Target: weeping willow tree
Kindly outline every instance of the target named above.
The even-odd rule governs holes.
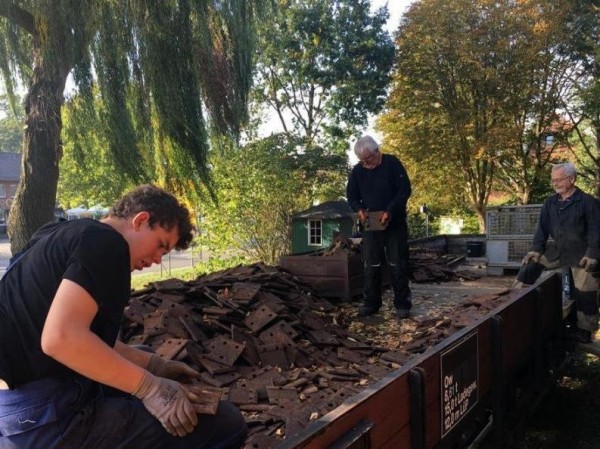
[[[84,143],[85,128],[93,127],[102,135],[113,160],[115,172],[123,173],[134,182],[161,181],[178,191],[210,189],[210,178],[206,163],[208,134],[212,129],[235,138],[246,116],[247,95],[251,84],[251,60],[254,47],[254,24],[267,4],[266,0],[166,0],[162,1],[116,0],[82,3],[77,0],[0,0],[0,72],[6,90],[14,106],[17,86],[26,86],[23,155],[21,179],[8,221],[12,252],[20,250],[34,231],[53,218],[62,152],[61,133],[61,110],[64,105],[66,80],[71,76],[78,99],[76,119],[82,130],[80,136]]]

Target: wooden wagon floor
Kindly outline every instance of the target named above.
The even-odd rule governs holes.
[[[530,420],[524,432],[515,443],[514,449],[600,449],[600,433],[597,426],[600,418],[600,358],[589,354],[580,346],[572,343],[568,348],[568,357],[565,371],[557,383],[556,387],[550,390]],[[502,276],[486,276],[485,269],[475,261],[467,262],[463,267],[481,275],[478,280],[443,282],[436,284],[426,284],[412,283],[413,307],[411,320],[398,321],[393,314],[393,295],[389,289],[384,292],[384,304],[380,314],[359,320],[355,314],[362,301],[357,297],[353,303],[342,306],[353,319],[349,326],[352,331],[370,339],[376,344],[395,349],[401,348],[411,339],[417,323],[430,317],[442,315],[470,297],[498,294],[510,287],[514,279],[514,274]],[[493,443],[488,440],[482,444],[481,449],[490,449]],[[600,339],[600,331],[596,335],[596,347]]]
[[[568,355],[565,373],[558,379],[556,387],[550,390],[536,412],[530,419],[530,423],[514,444],[514,449],[563,449],[567,448],[594,449],[600,448],[600,433],[597,426],[600,419],[600,358],[586,353],[579,347],[573,344],[568,347]],[[380,314],[362,319],[356,319],[356,312],[360,304],[360,298],[356,298],[354,302],[342,306],[346,314],[352,315],[352,321],[349,325],[351,330],[372,340],[375,344],[394,349],[401,348],[410,341],[418,323],[449,312],[471,297],[499,293],[510,287],[514,279],[514,274],[502,276],[486,276],[484,268],[475,260],[466,263],[462,268],[468,269],[482,276],[478,280],[444,282],[436,284],[426,284],[412,283],[413,299],[413,314],[410,320],[398,321],[393,314],[393,296],[390,290],[384,291],[384,304]],[[493,442],[489,440],[482,443],[481,449],[490,449]],[[600,342],[600,331],[596,335],[596,340]]]
[[[363,299],[356,297],[352,303],[340,305],[340,324],[346,325],[352,334],[357,334],[366,338],[378,346],[393,349],[402,349],[414,341],[417,330],[421,333],[426,329],[428,322],[433,327],[449,314],[456,311],[457,307],[461,307],[472,298],[487,296],[501,295],[509,289],[514,279],[514,275],[496,276],[487,276],[485,265],[481,264],[481,259],[468,259],[457,270],[479,278],[475,280],[451,281],[436,283],[420,283],[412,282],[411,287],[413,298],[413,307],[411,311],[411,318],[404,320],[398,320],[394,313],[392,289],[385,289],[383,295],[383,304],[379,313],[365,318],[357,318],[357,312]]]

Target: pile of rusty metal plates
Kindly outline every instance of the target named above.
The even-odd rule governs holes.
[[[125,343],[150,346],[162,358],[186,361],[202,374],[192,387],[206,399],[196,409],[202,413],[214,413],[219,399],[226,399],[236,404],[243,412],[250,429],[246,447],[271,448],[286,435],[293,434],[339,405],[348,398],[403,365],[412,354],[424,351],[476,317],[479,309],[486,308],[493,298],[472,301],[454,314],[423,322],[419,326],[413,343],[402,350],[391,351],[374,346],[364,339],[351,335],[341,324],[349,318],[340,316],[335,305],[321,298],[290,274],[259,263],[235,268],[204,276],[189,282],[173,279],[153,283],[144,289],[132,293],[120,336]]]

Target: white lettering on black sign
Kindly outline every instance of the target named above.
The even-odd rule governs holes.
[[[478,355],[477,332],[474,332],[460,341],[450,349],[441,354],[441,394],[442,438],[478,403]]]

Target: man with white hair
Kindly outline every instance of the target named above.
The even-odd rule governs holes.
[[[571,298],[575,300],[576,314],[576,324],[570,328],[569,336],[576,341],[584,343],[590,342],[593,334],[598,330],[598,292],[600,285],[598,267],[600,256],[600,204],[597,199],[583,192],[575,186],[576,170],[572,163],[568,162],[552,166],[551,182],[556,193],[547,199],[543,204],[533,242],[532,250],[523,258],[523,265],[517,276],[517,284],[533,284],[544,269],[569,268],[573,282],[571,290]],[[548,243],[550,236],[553,241]]]
[[[376,141],[370,136],[366,135],[358,139],[354,146],[354,151],[359,160],[351,172],[347,186],[347,198],[352,209],[357,212],[361,222],[364,224],[370,212],[381,212],[379,231],[367,229],[363,232],[363,256],[365,280],[364,287],[364,304],[359,311],[359,316],[367,316],[377,313],[382,305],[381,290],[381,269],[385,258],[390,266],[391,282],[394,294],[394,304],[398,318],[403,319],[409,317],[412,304],[408,278],[409,274],[408,259],[408,232],[406,218],[406,205],[411,193],[411,185],[406,171],[399,159],[392,155],[382,154]]]

